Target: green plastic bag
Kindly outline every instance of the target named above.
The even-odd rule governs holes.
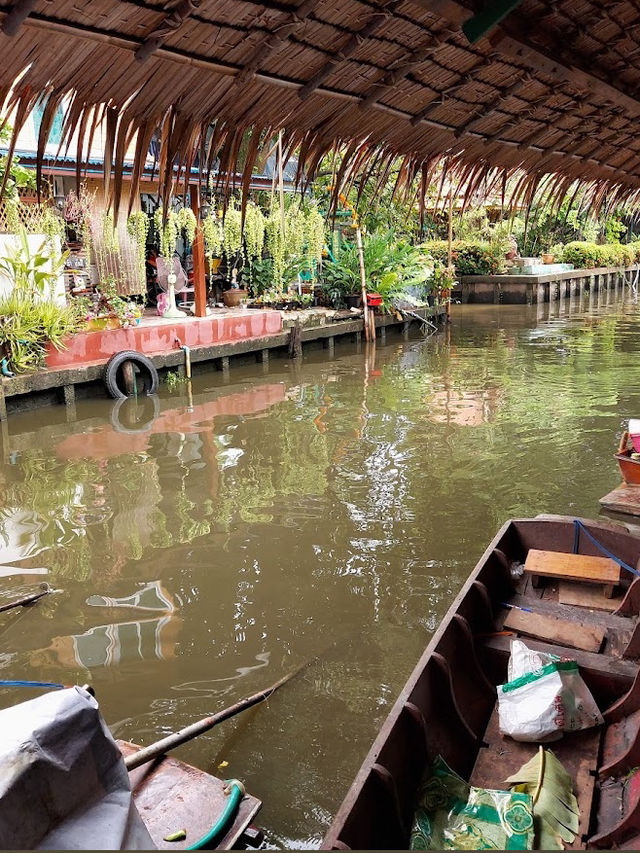
[[[410,850],[474,850],[487,849],[510,850],[529,850],[533,848],[534,832],[532,798],[527,794],[509,791],[489,790],[472,787],[449,768],[439,755],[421,785],[411,835]]]

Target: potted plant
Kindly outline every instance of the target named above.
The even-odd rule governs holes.
[[[238,270],[234,267],[232,270],[231,287],[223,292],[223,302],[226,307],[239,307],[244,298],[246,297],[247,293],[245,289],[240,287],[237,281]]]

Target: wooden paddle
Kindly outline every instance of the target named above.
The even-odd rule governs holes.
[[[242,699],[233,705],[210,716],[204,718],[141,749],[125,758],[125,765],[128,771],[134,769],[152,760],[208,731],[219,723],[230,718],[247,709],[267,699],[278,689],[293,678],[316,658],[313,658],[286,675],[264,690]]]

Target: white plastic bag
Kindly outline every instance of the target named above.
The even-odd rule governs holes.
[[[501,732],[519,741],[547,742],[561,738],[562,732],[589,728],[603,723],[603,719],[589,690],[580,675],[575,661],[552,660],[555,656],[531,651],[520,640],[512,642],[512,658],[509,667],[509,675],[519,673],[514,679],[498,687],[499,724]],[[527,672],[521,671],[528,660],[531,665],[537,663],[536,656],[544,666]]]

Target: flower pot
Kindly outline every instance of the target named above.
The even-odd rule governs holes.
[[[544,264],[553,264],[554,262],[554,255],[550,253],[542,253],[541,257],[543,265]]]
[[[238,307],[246,295],[245,289],[237,288],[233,288],[223,292],[223,302],[226,307]]]
[[[345,301],[347,308],[358,308],[360,305],[362,299],[361,294],[349,294],[345,296]]]
[[[107,317],[106,320],[106,327],[108,330],[112,330],[120,328],[122,324],[118,317]]]
[[[210,266],[211,274],[216,275],[218,272],[223,259],[220,258],[212,258],[210,262]]]
[[[87,320],[87,327],[88,331],[100,331],[104,330],[107,326],[107,317],[99,317]]]

